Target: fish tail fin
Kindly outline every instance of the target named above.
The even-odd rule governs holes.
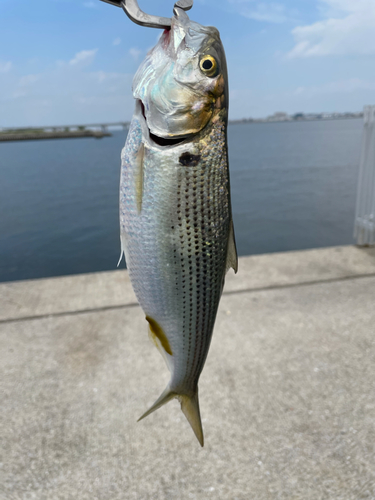
[[[204,447],[204,440],[199,405],[198,394],[198,390],[191,396],[183,394],[179,394],[170,390],[169,385],[168,385],[159,398],[155,402],[138,420],[138,422],[146,417],[170,401],[171,399],[176,398],[181,402],[181,409],[189,423],[201,446]]]
[[[200,412],[198,394],[198,388],[192,396],[184,395],[179,395],[178,398],[181,404],[181,409],[189,423],[193,431],[199,442],[202,447],[204,446],[204,439],[201,419]]]
[[[140,421],[161,407],[167,403],[172,399],[178,396],[175,392],[171,391],[168,385],[161,395],[160,396],[155,402],[138,420],[138,422]]]

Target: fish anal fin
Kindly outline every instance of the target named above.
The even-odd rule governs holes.
[[[150,330],[155,342],[155,336],[157,340],[158,339],[165,352],[172,356],[173,354],[167,337],[163,329],[156,320],[151,317],[147,315],[146,318],[149,324]]]
[[[199,406],[198,393],[198,389],[192,396],[184,395],[179,395],[177,396],[181,404],[181,409],[189,423],[193,431],[199,442],[202,447],[204,446],[204,439],[201,419]]]
[[[125,258],[125,237],[122,233],[120,237],[121,248],[119,260],[117,264],[117,266],[118,268],[120,264],[123,257]]]
[[[157,336],[153,333],[153,332],[150,327],[149,330],[149,337],[152,343],[155,345],[159,352],[162,356],[170,372],[172,372],[173,366],[173,357],[166,352]]]
[[[227,253],[226,268],[226,273],[230,268],[234,268],[233,269],[236,274],[238,270],[238,258],[235,240],[233,222],[231,219],[230,223],[229,236]]]

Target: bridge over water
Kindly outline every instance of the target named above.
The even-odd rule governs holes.
[[[46,131],[51,131],[72,130],[78,130],[93,129],[100,130],[106,132],[110,128],[116,128],[120,127],[124,129],[128,129],[130,122],[109,122],[105,123],[93,123],[89,124],[71,125],[64,125],[54,126],[42,127]]]

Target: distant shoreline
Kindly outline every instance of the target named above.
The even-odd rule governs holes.
[[[88,130],[83,131],[71,131],[49,132],[42,132],[8,133],[0,133],[0,142],[17,141],[37,140],[54,139],[81,138],[93,137],[97,139],[108,136],[113,135],[107,132]]]
[[[109,127],[120,126],[124,129],[128,129],[130,122],[117,122],[115,123],[109,123],[89,125],[72,126],[60,126],[48,127],[8,128],[0,129],[0,142],[53,139],[76,138],[82,138],[93,137],[97,139],[113,135],[107,131]],[[254,118],[232,119],[228,121],[228,125],[233,125],[254,123],[258,124],[271,123],[301,122],[322,121],[359,119],[363,118],[363,112],[353,113],[326,113],[312,114],[297,113],[293,115],[289,115],[283,112],[279,112],[265,118]],[[96,127],[94,129],[88,127]]]
[[[352,115],[346,116],[348,115],[331,116],[327,117],[315,116],[308,117],[310,116],[296,118],[290,117],[281,118],[279,119],[271,117],[266,118],[254,119],[249,119],[229,120],[229,124],[233,125],[234,124],[265,123],[274,123],[297,122],[325,121],[340,120],[359,119],[363,118],[363,113],[357,113]]]

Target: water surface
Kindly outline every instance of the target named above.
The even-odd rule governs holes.
[[[99,140],[93,138],[0,143],[0,282],[115,269],[120,252],[118,218],[118,191],[120,168],[120,153],[125,141],[125,132],[116,131],[112,137]],[[362,126],[362,120],[327,121],[230,125],[228,133],[234,223],[239,254],[243,255],[320,247],[353,243],[352,234]]]

